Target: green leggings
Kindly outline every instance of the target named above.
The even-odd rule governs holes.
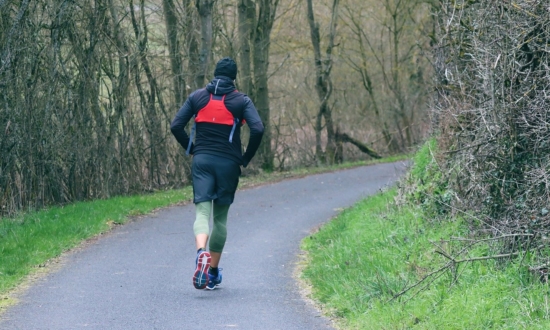
[[[196,203],[196,218],[193,229],[195,235],[202,234],[210,234],[209,245],[209,250],[212,252],[222,253],[224,247],[227,235],[227,229],[226,227],[228,212],[230,205],[218,205],[210,201]],[[212,211],[212,205],[213,207],[213,228],[211,234],[210,233],[209,222]]]

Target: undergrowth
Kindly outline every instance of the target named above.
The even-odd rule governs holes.
[[[338,327],[347,329],[550,329],[550,306],[548,302],[549,286],[530,272],[525,265],[529,260],[529,254],[518,258],[490,258],[495,250],[492,240],[471,242],[469,222],[446,209],[445,195],[450,193],[437,173],[438,167],[434,152],[437,147],[434,141],[429,141],[416,153],[408,178],[408,189],[394,189],[366,199],[341,214],[314,234],[303,240],[302,247],[308,253],[309,261],[302,275],[312,286],[313,298],[320,302],[327,314],[335,319]]]

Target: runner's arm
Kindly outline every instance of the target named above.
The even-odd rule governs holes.
[[[184,104],[179,110],[171,124],[171,131],[174,136],[180,145],[185,149],[187,149],[189,141],[189,136],[185,130],[186,124],[190,121],[194,114],[193,106],[191,99],[193,95],[192,93]],[[191,148],[191,155],[192,153],[193,145]]]
[[[264,130],[264,126],[258,113],[256,108],[251,100],[248,96],[244,96],[245,107],[243,115],[245,120],[248,125],[250,129],[250,135],[249,142],[244,155],[243,156],[243,165],[245,168],[254,156],[256,152],[260,145],[263,136]]]

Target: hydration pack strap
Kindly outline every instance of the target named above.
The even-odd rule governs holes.
[[[231,132],[230,131],[229,142],[232,143],[233,136],[237,125],[239,123],[239,119],[238,118],[234,118],[234,121]]]
[[[193,139],[195,134],[196,127],[196,123],[195,121],[192,127],[191,132],[192,133],[190,133],[188,146],[186,151],[186,155],[189,155],[192,144]]]

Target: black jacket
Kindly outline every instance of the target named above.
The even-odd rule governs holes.
[[[264,130],[263,124],[254,105],[248,96],[236,91],[232,79],[222,76],[216,76],[204,89],[200,89],[192,93],[178,112],[171,124],[171,132],[183,148],[188,149],[189,137],[185,130],[187,123],[203,108],[209,103],[211,94],[218,95],[225,95],[224,104],[234,117],[240,120],[244,119],[250,128],[250,138],[244,156],[241,151],[240,125],[238,125],[233,135],[232,142],[228,142],[232,126],[210,123],[196,123],[195,141],[191,148],[190,154],[211,154],[229,158],[246,167],[255,154],[260,144]]]

